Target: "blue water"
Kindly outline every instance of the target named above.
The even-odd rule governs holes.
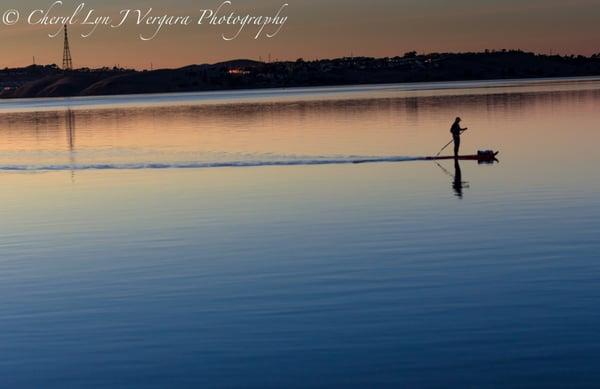
[[[274,387],[596,387],[600,382],[600,287],[600,211],[598,153],[589,153],[598,137],[600,86],[581,89],[575,84],[568,91],[502,91],[488,95],[459,90],[460,96],[416,97],[365,97],[333,103],[257,104],[251,107],[202,108],[203,124],[196,120],[195,110],[167,108],[148,123],[152,108],[76,112],[76,128],[65,126],[64,112],[36,115],[37,128],[27,119],[31,112],[2,114],[0,165],[25,167],[25,171],[0,172],[4,190],[0,192],[0,386],[13,388],[130,387]],[[457,188],[454,163],[421,161],[366,164],[258,165],[251,161],[305,161],[305,157],[418,156],[440,147],[447,141],[447,118],[458,107],[474,134],[464,140],[469,151],[481,145],[496,145],[502,152],[499,165],[461,162],[462,184]],[[249,167],[225,166],[181,169],[181,160],[201,162],[246,161]],[[127,169],[127,164],[149,163],[170,163],[166,169]],[[110,164],[115,169],[78,169],[88,163]],[[245,109],[243,129],[230,114]],[[348,118],[347,104],[366,107]]]

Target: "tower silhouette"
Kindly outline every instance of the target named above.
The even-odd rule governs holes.
[[[68,28],[66,24],[64,26],[64,42],[63,63],[63,67],[62,65],[63,70],[72,70],[73,66],[72,63],[72,59],[69,45],[68,34]]]

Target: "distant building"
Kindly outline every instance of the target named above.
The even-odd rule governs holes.
[[[247,75],[251,73],[250,71],[245,69],[239,68],[230,68],[227,72],[231,75]]]

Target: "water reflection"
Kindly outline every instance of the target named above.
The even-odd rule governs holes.
[[[455,158],[454,163],[454,170],[455,170],[453,183],[452,184],[456,196],[461,199],[463,198],[463,188],[468,188],[468,183],[463,181],[462,178],[462,173],[459,160]]]
[[[76,125],[75,116],[74,112],[70,109],[65,112],[65,123],[69,153],[69,160],[71,168],[71,179],[74,184],[75,178],[75,168],[76,163],[75,154],[75,149]]]
[[[442,165],[436,161],[436,165],[447,175],[452,178],[452,183],[451,183],[453,191],[454,191],[454,195],[460,199],[463,199],[464,189],[469,189],[469,183],[463,180],[462,171],[459,160],[454,158],[454,173],[452,173]]]
[[[75,115],[72,110],[68,109],[65,113],[66,132],[67,132],[68,147],[71,154],[75,151]]]
[[[581,101],[596,102],[600,100],[600,90],[584,90],[535,93],[505,93],[482,95],[403,97],[310,101],[245,103],[237,104],[192,104],[181,106],[133,107],[35,112],[0,112],[0,135],[7,150],[39,148],[55,151],[65,149],[57,141],[62,141],[64,121],[67,128],[74,128],[75,111],[78,121],[79,146],[96,149],[111,146],[126,148],[176,148],[195,152],[205,144],[207,149],[231,152],[293,152],[297,150],[305,154],[321,154],[344,153],[375,155],[393,155],[392,151],[402,146],[401,154],[423,155],[447,133],[447,122],[460,110],[476,128],[476,134],[514,130],[510,126],[513,122],[534,114],[543,119],[548,109],[562,108],[571,112],[577,107],[582,110]],[[69,151],[75,150],[74,132],[67,130]],[[285,129],[285,137],[280,133]],[[486,145],[495,148],[496,144]]]
[[[179,107],[131,108],[0,114],[0,164],[9,166],[57,164],[66,168],[42,174],[0,173],[0,293],[2,297],[0,380],[4,387],[134,387],[142,382],[161,388],[178,381],[193,387],[289,387],[309,370],[317,377],[306,386],[345,387],[373,381],[373,386],[408,387],[495,387],[503,377],[514,377],[516,386],[534,386],[542,378],[558,387],[597,381],[600,362],[598,263],[600,224],[600,156],[595,148],[600,140],[600,94],[558,92],[554,94],[455,97]],[[398,164],[354,164],[302,167],[142,170],[118,172],[109,170],[77,172],[77,185],[68,185],[67,169],[91,163],[210,161],[225,152],[319,155],[434,155],[449,136],[448,123],[459,110],[472,131],[463,139],[466,153],[485,147],[503,151],[502,164],[492,167],[451,160],[435,165],[425,160]],[[264,367],[270,368],[266,385]]]
[[[482,94],[482,90],[451,90],[435,96],[408,95],[400,96],[373,92],[368,97],[358,98],[351,94],[339,99],[314,100],[299,96],[293,101],[258,101],[250,103],[190,102],[184,105],[138,106],[130,105],[94,108],[86,107],[35,112],[0,110],[0,166],[33,166],[89,164],[157,164],[236,161],[276,159],[352,156],[385,157],[391,156],[414,157],[434,155],[448,136],[448,124],[458,111],[469,121],[470,132],[463,145],[465,153],[472,154],[479,148],[500,149],[513,161],[541,162],[541,158],[563,152],[566,144],[578,155],[591,156],[591,145],[599,141],[600,133],[591,132],[600,98],[600,82],[595,89],[543,91],[534,93],[532,88],[516,92],[511,89],[494,90],[489,94]],[[563,129],[574,114],[582,118],[580,125],[567,134]],[[543,148],[546,152],[532,160],[531,148]],[[592,138],[588,143],[572,141],[585,136]]]

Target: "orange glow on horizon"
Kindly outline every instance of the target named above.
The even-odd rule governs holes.
[[[289,20],[278,35],[271,39],[264,37],[254,40],[255,29],[248,27],[236,40],[226,41],[220,36],[225,32],[235,31],[222,28],[199,28],[195,25],[166,27],[153,41],[139,40],[139,33],[152,31],[148,26],[127,26],[117,31],[100,28],[90,38],[81,38],[90,27],[78,25],[71,26],[71,48],[75,68],[88,67],[118,66],[138,69],[179,67],[191,64],[212,63],[239,58],[285,60],[345,57],[350,55],[382,57],[401,55],[407,51],[438,52],[481,51],[487,49],[518,49],[543,53],[578,54],[589,55],[599,51],[595,38],[600,35],[600,27],[594,15],[597,5],[592,1],[580,0],[567,3],[552,0],[534,1],[527,4],[494,1],[483,3],[470,0],[461,0],[448,4],[427,5],[410,0],[375,0],[368,7],[361,3],[334,0],[325,4],[310,2],[289,2],[287,13]],[[28,66],[35,55],[37,64],[60,64],[62,60],[62,37],[48,38],[55,28],[36,25],[19,24],[14,26],[0,26],[0,48],[3,54],[1,67]],[[155,12],[198,15],[198,5],[185,4],[180,0],[166,6],[155,0],[144,2],[133,1],[127,7],[154,8]],[[281,7],[281,1],[265,0],[254,4],[233,2],[237,11],[268,15]],[[7,0],[2,8],[29,9],[45,5],[41,0]],[[87,5],[105,13],[115,13],[120,7],[110,2],[101,3],[93,1]],[[218,0],[201,4],[205,8],[218,5]]]

